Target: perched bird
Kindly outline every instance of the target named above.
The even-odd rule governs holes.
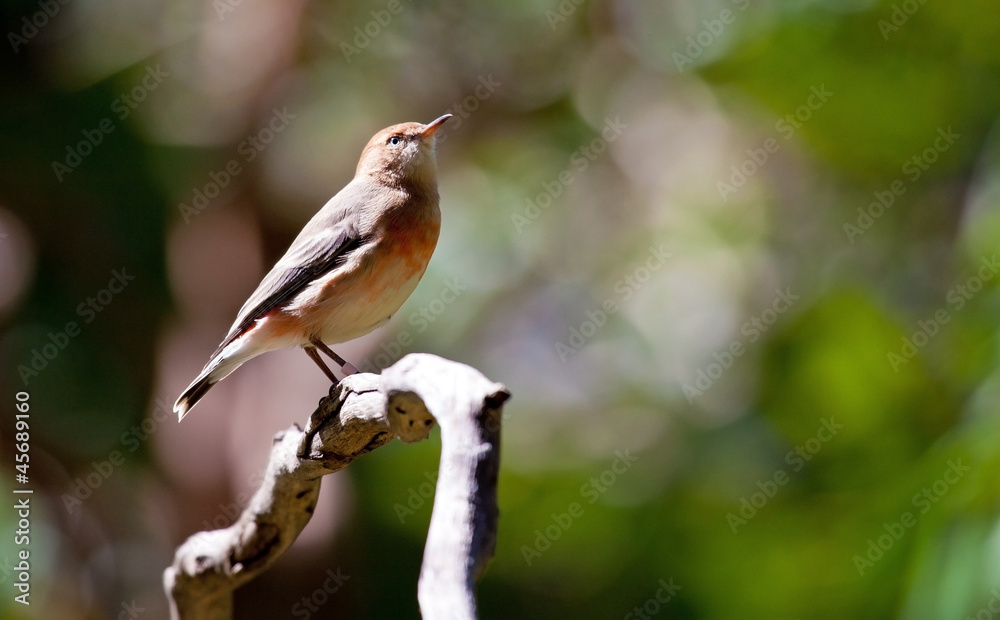
[[[354,178],[310,220],[240,310],[231,329],[200,374],[175,402],[174,409],[180,419],[215,385],[249,359],[271,350],[300,346],[334,383],[337,379],[318,354],[320,350],[337,362],[346,375],[358,371],[327,346],[365,335],[388,321],[415,289],[434,251],[440,230],[440,211],[436,177],[435,134],[452,115],[446,114],[428,124],[402,123],[379,131],[364,148]]]

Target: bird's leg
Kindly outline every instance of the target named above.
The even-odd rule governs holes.
[[[342,372],[346,375],[351,375],[360,372],[357,368],[345,360],[331,349],[327,345],[317,338],[314,338],[310,340],[313,346],[326,354],[341,366]]]
[[[329,369],[322,359],[314,346],[304,346],[303,349],[308,356],[314,361],[332,382],[335,386],[339,381],[331,369]]]

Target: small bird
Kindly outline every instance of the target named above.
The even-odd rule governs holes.
[[[320,350],[338,363],[344,375],[358,371],[328,347],[366,334],[386,323],[417,287],[435,248],[440,230],[440,217],[434,135],[451,116],[447,113],[428,124],[402,123],[379,131],[364,148],[354,178],[310,220],[240,310],[231,329],[202,371],[173,405],[180,421],[214,385],[253,357],[272,350],[300,346],[335,384],[338,380],[319,355]]]

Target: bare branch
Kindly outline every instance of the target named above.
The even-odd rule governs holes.
[[[235,523],[226,529],[195,533],[176,550],[174,562],[164,573],[164,583],[174,620],[219,620],[232,618],[232,592],[271,566],[297,537],[315,510],[321,476],[341,470],[360,456],[398,437],[409,443],[426,439],[436,419],[442,426],[441,468],[417,595],[425,618],[475,618],[474,582],[493,555],[497,520],[496,485],[499,468],[500,409],[510,394],[502,385],[491,382],[471,367],[426,354],[408,355],[380,375],[360,374],[347,377],[319,402],[304,431],[296,426],[277,433],[263,483]]]

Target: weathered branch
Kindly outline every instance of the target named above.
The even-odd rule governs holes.
[[[425,619],[470,619],[476,616],[473,584],[493,554],[497,520],[496,487],[499,465],[500,408],[510,395],[502,385],[491,382],[474,368],[427,354],[409,354],[380,375],[360,374],[347,377],[321,400],[303,432],[297,425],[276,434],[264,481],[236,522],[226,529],[195,533],[177,549],[173,564],[164,571],[164,583],[174,620],[219,620],[232,618],[232,592],[271,566],[295,540],[314,512],[322,476],[342,469],[362,455],[398,437],[409,443],[427,438],[435,420],[442,426],[442,455],[434,505],[418,589],[419,602]]]

